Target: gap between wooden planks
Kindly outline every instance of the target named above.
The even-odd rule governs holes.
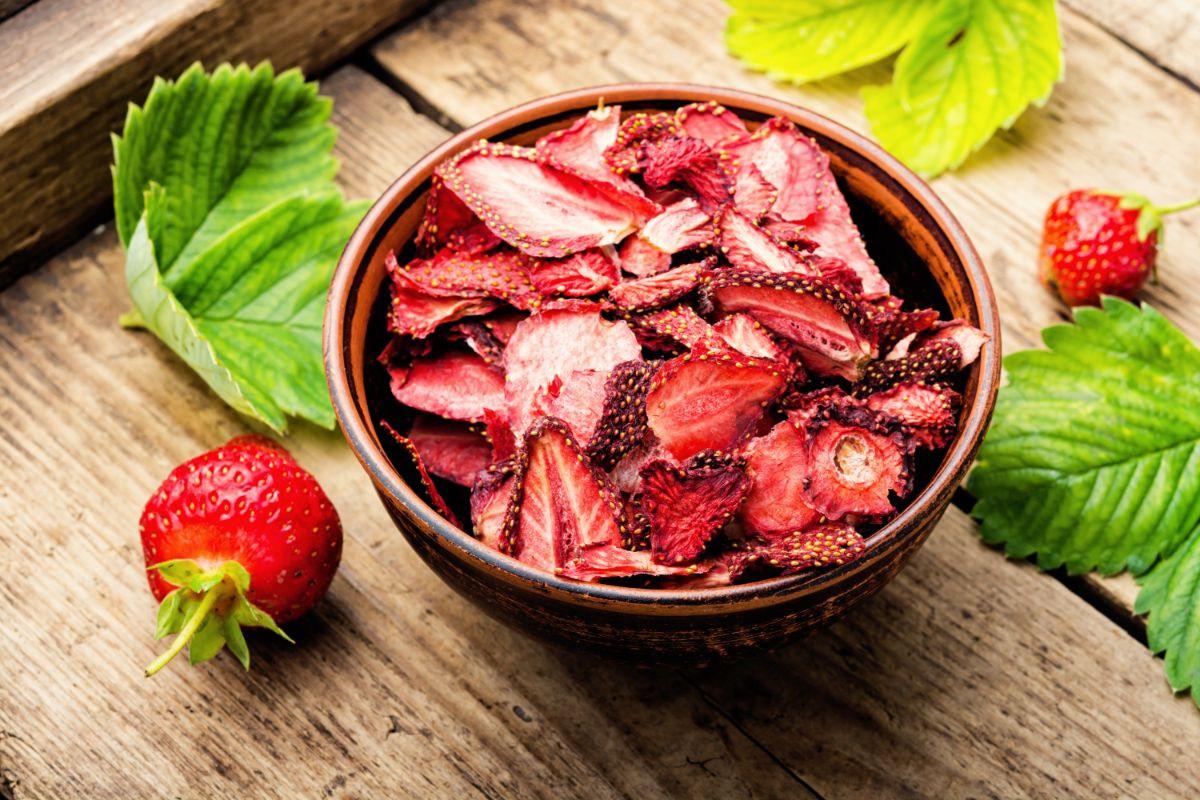
[[[1066,76],[1045,108],[1028,111],[1012,130],[1001,132],[959,170],[936,179],[934,186],[965,226],[987,264],[1002,310],[1006,351],[1040,346],[1040,329],[1067,319],[1065,308],[1036,283],[1036,249],[1042,217],[1051,200],[1065,190],[1089,185],[1137,190],[1166,203],[1188,198],[1200,191],[1193,131],[1200,128],[1200,94],[1161,70],[1073,8],[1060,6],[1067,66]],[[722,29],[729,8],[717,0],[651,0],[636,4],[613,4],[590,0],[512,3],[507,0],[454,1],[442,5],[371,48],[376,70],[407,92],[427,99],[448,117],[465,126],[511,105],[573,87],[632,80],[674,80],[732,86],[788,99],[868,133],[858,88],[889,80],[889,69],[881,64],[798,89],[746,70],[723,50]],[[1200,215],[1171,217],[1165,254],[1160,258],[1160,283],[1144,295],[1195,340],[1200,340],[1200,264],[1192,255],[1200,249]],[[1129,575],[1104,578],[1089,574],[1078,581],[1136,631],[1144,631],[1143,620],[1132,613],[1137,586]],[[1111,0],[1103,4],[1108,24],[1119,24],[1118,14],[1149,3]],[[1165,40],[1170,31],[1136,29],[1143,44]]]
[[[148,334],[119,330],[114,319],[127,307],[119,246],[107,228],[0,293],[0,372],[7,377],[0,410],[0,611],[0,774],[16,798],[168,795],[589,797],[810,796],[1167,796],[1200,792],[1189,756],[1200,722],[1189,700],[1170,696],[1156,659],[1063,586],[979,544],[969,521],[955,508],[895,583],[838,626],[784,652],[706,671],[636,671],[552,650],[492,622],[438,581],[396,533],[341,436],[302,425],[286,443],[317,476],[345,517],[347,552],[330,596],[308,620],[292,627],[298,647],[255,635],[253,670],[246,674],[226,655],[194,671],[180,664],[148,682],[139,670],[160,647],[150,640],[154,611],[141,571],[135,524],[144,498],[173,465],[246,429],[185,366]],[[323,84],[334,97],[343,182],[352,196],[372,196],[446,134],[373,79],[348,67]]]

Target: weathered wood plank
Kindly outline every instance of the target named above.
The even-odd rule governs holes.
[[[1028,111],[1011,131],[1002,132],[958,171],[938,178],[934,185],[966,227],[987,264],[1002,307],[1005,347],[1008,352],[1040,345],[1040,329],[1067,318],[1065,308],[1036,282],[1036,252],[1042,216],[1053,198],[1067,189],[1084,186],[1130,188],[1171,203],[1197,192],[1194,140],[1179,133],[1200,128],[1200,95],[1153,66],[1075,10],[1063,8],[1062,17],[1068,63],[1066,78],[1045,108]],[[724,51],[720,32],[729,9],[717,0],[668,0],[632,5],[566,0],[528,5],[499,0],[459,0],[441,6],[372,48],[379,64],[458,122],[466,125],[516,103],[577,86],[632,80],[681,80],[732,86],[784,98],[824,113],[860,131],[868,130],[857,93],[859,86],[888,80],[888,69],[878,65],[805,87],[789,87],[748,71]],[[1192,302],[1200,277],[1200,263],[1190,256],[1200,247],[1200,215],[1171,218],[1168,249],[1160,260],[1160,281],[1145,296],[1195,339],[1200,339],[1200,305]],[[1084,581],[1128,615],[1137,588],[1128,576],[1111,580],[1089,575]]]
[[[399,537],[339,434],[302,426],[286,444],[315,473],[343,515],[347,538],[343,564],[327,601],[309,619],[294,626],[298,647],[254,635],[255,664],[248,674],[226,657],[195,671],[180,663],[148,682],[139,670],[158,648],[149,638],[154,612],[140,565],[135,526],[142,501],[171,466],[246,429],[244,421],[223,407],[194,375],[150,336],[116,328],[116,316],[126,308],[120,248],[111,229],[96,234],[0,294],[0,372],[5,375],[0,436],[0,615],[6,622],[0,635],[0,772],[16,797],[283,796],[442,796],[527,797],[808,796],[799,783],[726,720],[681,676],[626,671],[560,656],[490,622],[441,584]],[[352,195],[373,194],[446,134],[379,84],[355,69],[344,69],[323,85],[336,99],[344,182]]]
[[[1163,0],[1159,2],[1146,2],[1142,0],[1065,0],[1065,4],[1074,11],[1092,20],[1139,52],[1146,58],[1196,87],[1200,85],[1200,6],[1190,0]]]
[[[423,7],[429,0],[294,0],[290,2],[215,0],[129,0],[119,3],[97,3],[86,0],[42,0],[0,25],[0,175],[0,206],[6,210],[0,225],[0,288],[104,216],[111,190],[109,133],[122,125],[128,101],[142,101],[155,75],[177,76],[189,63],[271,59],[279,68],[300,66],[309,71],[327,66],[395,22]]]

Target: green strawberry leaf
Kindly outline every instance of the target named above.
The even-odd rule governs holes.
[[[729,0],[733,12],[726,24],[725,41],[731,53],[775,79],[803,82],[821,79],[875,62],[898,51],[920,31],[939,4],[939,0],[910,0],[901,4],[890,0],[794,0],[787,2],[772,0]]]
[[[1053,0],[945,0],[896,61],[893,83],[888,86],[865,87],[862,91],[871,128],[882,144],[920,173],[934,175],[956,166],[990,139],[997,129],[1010,126],[1030,103],[1041,104],[1047,99],[1062,72],[1060,35]]]
[[[1196,528],[1182,546],[1139,579],[1142,586],[1134,608],[1139,613],[1149,613],[1147,632],[1148,643],[1152,653],[1164,653],[1165,668],[1169,683],[1175,691],[1192,690],[1193,700],[1200,706],[1200,634],[1200,528]]]
[[[1001,389],[994,420],[967,488],[980,499],[972,513],[981,520],[984,540],[1003,544],[1010,556],[1023,557],[1036,553],[1039,566],[1049,569],[1065,564],[1072,574],[1096,568],[1107,575],[1128,568],[1137,574],[1148,570],[1160,556],[1170,555],[1200,525],[1200,350],[1156,310],[1105,297],[1103,309],[1080,308],[1075,311],[1076,324],[1050,327],[1042,335],[1049,350],[1019,352],[1004,359],[1009,383]]]

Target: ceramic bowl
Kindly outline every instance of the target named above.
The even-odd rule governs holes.
[[[753,650],[775,647],[836,620],[891,581],[937,525],[978,450],[992,413],[1000,374],[1000,331],[996,302],[983,265],[963,229],[929,186],[876,144],[823,116],[775,99],[734,90],[683,84],[619,84],[582,89],[541,99],[502,112],[450,138],[400,176],[371,207],[342,254],[330,290],[324,330],[325,364],[333,403],[344,434],[398,528],[421,558],[449,585],[499,620],[573,649],[646,664],[697,664]],[[376,357],[386,341],[387,281],[384,260],[389,249],[403,250],[415,234],[434,167],[480,138],[526,145],[548,131],[566,126],[602,101],[628,112],[673,109],[685,103],[713,100],[734,111],[752,127],[772,116],[785,115],[826,150],[872,253],[897,292],[912,303],[935,306],[982,329],[992,338],[962,382],[963,403],[957,436],[942,455],[919,469],[917,488],[899,515],[869,536],[865,556],[845,566],[721,588],[662,590],[574,582],[533,568],[489,548],[436,513],[408,483],[398,451],[382,443],[378,420],[398,412]]]

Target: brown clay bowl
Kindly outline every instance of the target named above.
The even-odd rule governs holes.
[[[537,100],[500,113],[450,138],[404,173],[369,210],[346,247],[332,281],[324,329],[325,362],[333,404],[344,433],[397,526],[423,560],[452,587],[499,620],[570,648],[647,664],[697,664],[748,651],[774,647],[834,621],[880,589],[895,576],[938,523],[979,448],[993,410],[1000,372],[1000,330],[996,302],[982,263],[959,223],[928,185],[873,142],[820,115],[774,99],[733,90],[685,84],[620,84],[582,89]],[[480,138],[528,145],[547,131],[566,126],[602,100],[630,111],[671,109],[688,102],[714,100],[733,110],[752,126],[776,114],[790,118],[827,151],[872,252],[900,295],[913,302],[933,305],[982,329],[992,337],[960,386],[964,399],[958,435],[942,456],[921,467],[916,494],[899,515],[868,537],[869,549],[860,560],[842,567],[714,589],[660,590],[573,582],[535,569],[487,547],[434,511],[401,475],[406,469],[395,451],[382,445],[378,420],[398,413],[376,358],[385,341],[386,284],[385,253],[403,248],[415,235],[433,167]]]

